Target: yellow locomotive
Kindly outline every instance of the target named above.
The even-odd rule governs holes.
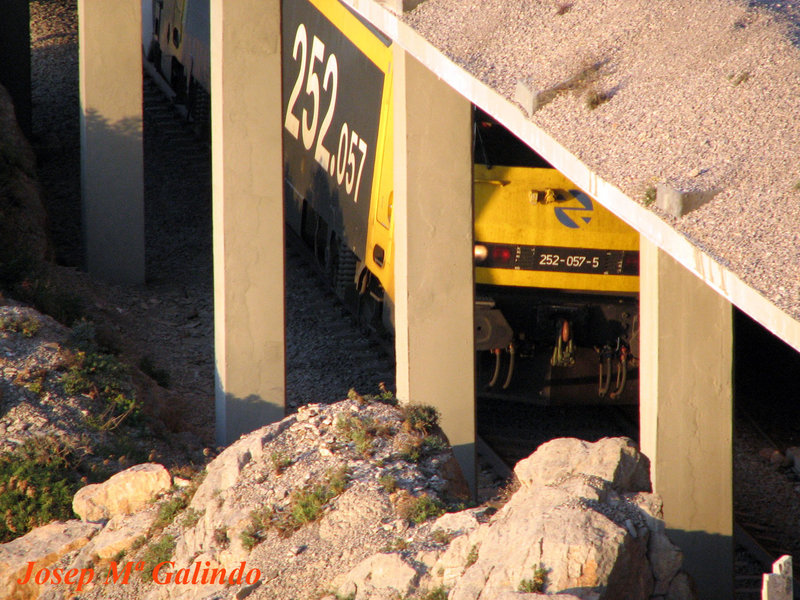
[[[489,116],[476,108],[474,112],[474,167],[475,333],[479,382],[483,393],[513,395],[543,403],[584,401],[637,402],[637,386],[628,383],[636,374],[638,347],[638,234],[592,199]],[[282,4],[284,193],[286,223],[310,246],[340,298],[355,307],[367,322],[392,331],[390,304],[394,293],[392,115],[392,41],[337,0],[284,0]],[[154,31],[150,54],[189,105],[208,84],[208,0],[143,0],[152,3]]]

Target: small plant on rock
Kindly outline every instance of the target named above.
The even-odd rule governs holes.
[[[469,552],[466,557],[465,568],[468,568],[477,562],[479,555],[480,544],[473,544]]]
[[[145,567],[141,574],[144,581],[152,581],[152,574],[155,567],[160,563],[169,561],[173,554],[176,544],[175,538],[171,535],[165,535],[156,542],[150,545],[146,550],[143,557]]]
[[[379,483],[385,492],[389,493],[394,492],[397,488],[397,481],[395,477],[388,473],[384,473],[379,478]]]
[[[270,456],[270,460],[275,474],[280,475],[293,463],[293,459],[281,451],[273,451]]]
[[[431,537],[435,543],[444,545],[449,544],[452,539],[452,534],[448,532],[443,529],[437,529],[431,533]]]
[[[185,494],[179,494],[161,503],[156,517],[150,529],[150,535],[162,530],[172,523],[176,517],[188,504],[188,500]]]
[[[447,600],[448,593],[448,589],[443,586],[438,587],[428,591],[424,596],[422,596],[421,600]]]
[[[218,546],[222,548],[226,548],[230,545],[230,540],[228,536],[227,527],[223,526],[215,528],[213,536],[214,543]]]
[[[181,525],[186,528],[191,528],[195,526],[203,516],[204,511],[199,511],[193,508],[188,508],[185,513],[183,518],[181,522]]]
[[[28,316],[29,317],[13,315],[11,316],[0,317],[0,331],[7,331],[17,333],[21,333],[24,337],[31,338],[37,334],[41,327],[41,323],[36,317]]]
[[[443,503],[437,499],[424,494],[420,496],[401,503],[398,507],[398,511],[401,517],[411,523],[419,525],[430,519],[438,517],[445,513],[445,509]]]
[[[433,406],[417,404],[407,404],[402,409],[404,419],[403,426],[406,431],[415,431],[426,435],[432,431],[438,424],[440,415],[438,410]]]
[[[518,586],[518,591],[526,593],[542,593],[547,585],[547,581],[548,571],[540,566],[538,567],[534,567],[534,576],[530,579],[523,579]]]
[[[611,94],[594,89],[592,89],[587,93],[586,98],[586,105],[589,110],[593,110],[610,100],[612,96]]]

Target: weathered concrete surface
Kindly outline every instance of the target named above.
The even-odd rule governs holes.
[[[216,379],[216,436],[219,444],[228,444],[244,433],[284,417],[285,391],[282,142],[279,1],[245,0],[233,3],[215,0],[211,3],[212,109],[213,239],[214,269]]]
[[[78,0],[79,23],[82,183],[82,208],[87,267],[90,274],[113,283],[141,284],[145,281],[142,89],[141,0],[119,0],[111,3],[101,0]]]
[[[641,347],[640,396],[641,444],[643,452],[651,459],[654,491],[663,498],[666,528],[685,552],[689,571],[696,581],[701,598],[732,598],[733,570],[732,457],[732,309],[730,304],[670,257],[643,238],[641,242],[640,285]]]
[[[397,368],[397,395],[400,400],[432,405],[441,411],[442,424],[471,488],[475,489],[475,433],[473,297],[474,293],[472,257],[473,236],[471,130],[471,107],[468,101],[443,83],[415,59],[395,47],[394,59],[394,149],[395,307],[395,325]]]

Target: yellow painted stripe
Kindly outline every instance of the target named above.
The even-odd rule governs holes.
[[[308,0],[311,4],[319,10],[329,21],[364,53],[382,72],[388,73],[391,62],[391,46],[387,47],[356,17],[343,5],[337,0]]]

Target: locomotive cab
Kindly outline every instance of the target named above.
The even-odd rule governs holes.
[[[573,403],[636,403],[638,399],[637,373],[638,339],[638,234],[576,186],[488,115],[476,108],[474,122],[475,181],[474,185],[476,318],[479,382],[483,394],[519,395],[521,399],[544,404]]]

